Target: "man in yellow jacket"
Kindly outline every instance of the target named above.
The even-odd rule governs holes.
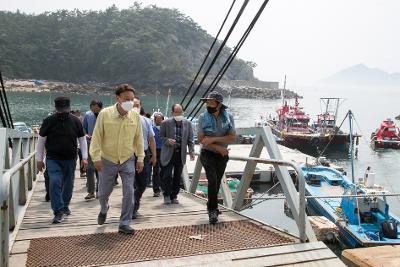
[[[109,207],[108,203],[109,197],[112,193],[115,176],[119,174],[122,180],[123,196],[119,227],[118,232],[126,234],[134,234],[134,229],[129,225],[132,218],[134,203],[134,191],[133,187],[135,176],[135,154],[137,158],[136,169],[140,173],[143,169],[143,164],[144,154],[142,129],[139,115],[132,111],[135,92],[133,88],[127,84],[120,84],[115,91],[117,103],[114,105],[106,108],[101,111],[98,116],[92,137],[90,149],[90,154],[94,164],[99,173],[98,197],[101,207],[98,217],[98,224],[102,225],[106,220]]]

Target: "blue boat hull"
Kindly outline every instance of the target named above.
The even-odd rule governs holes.
[[[383,237],[379,234],[380,228],[380,223],[388,218],[399,223],[399,219],[387,213],[386,219],[382,214],[375,215],[379,212],[372,211],[371,213],[380,218],[374,223],[370,222],[366,223],[362,220],[359,226],[356,214],[352,214],[347,218],[345,211],[341,209],[345,207],[341,198],[307,198],[307,205],[314,210],[319,215],[324,216],[338,226],[339,230],[339,237],[345,245],[352,248],[382,245],[400,245],[400,236],[396,239],[391,239]],[[302,167],[303,173],[308,181],[313,183],[306,183],[306,194],[309,196],[316,196],[343,195],[346,190],[352,185],[346,178],[337,171],[331,168],[319,166],[315,168],[310,168]],[[353,210],[354,206],[348,206],[348,210]],[[353,220],[357,220],[356,224]]]

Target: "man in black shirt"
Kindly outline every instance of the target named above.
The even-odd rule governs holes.
[[[88,155],[87,150],[87,146],[82,124],[78,118],[70,113],[70,99],[67,97],[59,97],[54,100],[56,112],[49,117],[45,118],[40,129],[36,157],[38,170],[42,171],[45,165],[43,161],[44,153],[44,146],[46,151],[46,163],[49,179],[49,189],[51,204],[54,214],[53,223],[60,223],[65,215],[70,215],[69,204],[72,197],[73,187],[77,156],[77,139],[79,139],[82,156],[82,165],[86,168]]]

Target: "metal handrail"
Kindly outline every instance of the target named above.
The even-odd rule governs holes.
[[[23,133],[12,129],[2,128],[0,131],[0,157],[3,162],[0,162],[1,168],[10,168],[8,169],[0,169],[0,266],[8,266],[9,262],[10,248],[10,230],[14,228],[18,220],[17,218],[19,209],[21,206],[26,204],[26,193],[32,189],[32,183],[36,180],[35,176],[36,167],[34,163],[35,135],[28,133]],[[20,194],[15,196],[10,191],[10,187],[15,182],[18,188],[14,188]],[[12,140],[11,143],[13,147],[8,146],[8,140]],[[14,177],[20,181],[14,181]],[[24,167],[28,165],[27,171]],[[12,177],[19,173],[19,175]]]
[[[0,254],[2,261],[0,262],[1,266],[8,266],[8,262],[10,250],[9,245],[9,213],[9,197],[10,185],[12,176],[23,168],[27,163],[31,161],[34,156],[35,156],[36,152],[29,153],[29,155],[14,166],[6,171],[1,177],[0,182],[0,199],[1,211],[0,215],[1,221],[1,232],[0,230],[1,236],[1,248]]]
[[[336,198],[353,198],[362,199],[368,197],[375,197],[379,196],[386,197],[391,197],[400,196],[400,193],[390,193],[386,194],[372,194],[352,195],[337,195],[317,196],[305,196],[305,199],[317,199]],[[286,197],[285,196],[277,195],[278,196],[264,197],[258,197],[244,198],[247,200],[252,200],[250,199],[257,200],[267,200],[282,199],[286,199]]]
[[[305,230],[306,221],[305,210],[306,212],[305,201],[305,179],[300,169],[295,162],[287,161],[288,160],[271,159],[251,157],[229,156],[229,160],[244,161],[248,162],[251,161],[258,163],[265,164],[271,164],[291,167],[295,170],[298,175],[299,183],[299,219],[300,217],[299,234],[300,239],[303,243],[307,241],[306,228]],[[199,152],[194,154],[199,155]]]
[[[292,167],[296,172],[298,176],[299,182],[299,187],[298,191],[299,195],[299,216],[300,220],[299,233],[300,239],[303,243],[307,241],[306,229],[305,228],[306,222],[306,218],[305,214],[306,210],[305,193],[305,179],[301,170],[297,164],[291,161],[275,159],[258,158],[252,157],[229,156],[229,160],[248,161],[252,161],[257,163],[266,164],[271,164]]]

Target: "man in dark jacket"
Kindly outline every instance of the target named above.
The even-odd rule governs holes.
[[[39,134],[36,157],[38,170],[42,171],[45,165],[43,161],[45,147],[46,153],[46,166],[49,178],[49,190],[52,210],[54,214],[53,223],[59,223],[63,220],[63,216],[72,214],[69,208],[70,201],[72,197],[77,157],[77,140],[79,139],[80,146],[82,153],[82,165],[86,170],[88,153],[86,141],[81,121],[75,116],[70,113],[70,99],[67,97],[59,97],[54,100],[56,112],[50,116],[44,119]]]

